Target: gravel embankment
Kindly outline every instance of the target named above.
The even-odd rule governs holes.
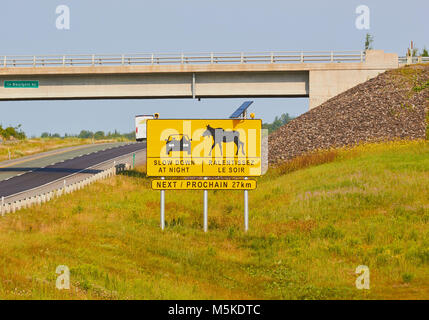
[[[351,145],[362,142],[368,142],[385,141],[397,139],[415,139],[426,138],[426,114],[429,109],[429,87],[424,85],[429,83],[429,64],[411,66],[385,72],[370,80],[354,87],[337,96],[332,98],[321,105],[298,117],[269,136],[269,164],[275,164],[318,149],[325,149]]]

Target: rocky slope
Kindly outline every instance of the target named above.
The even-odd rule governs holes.
[[[426,115],[429,109],[429,64],[404,67],[386,72],[370,80],[346,91],[304,114],[285,125],[269,136],[269,163],[275,164],[318,149],[327,149],[333,147],[347,146],[362,142],[372,142],[399,139],[414,139],[425,138],[427,127]]]

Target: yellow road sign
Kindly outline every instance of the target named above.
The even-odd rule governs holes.
[[[261,176],[261,120],[251,119],[148,119],[147,124],[147,176]]]
[[[152,189],[157,190],[251,190],[256,189],[257,184],[255,180],[203,180],[187,179],[185,180],[152,180]]]

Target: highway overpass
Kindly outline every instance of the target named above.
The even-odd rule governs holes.
[[[293,52],[233,53],[182,54],[99,55],[38,56],[0,56],[0,100],[47,100],[84,99],[207,98],[268,97],[309,97],[311,108],[315,107],[332,97],[387,70],[398,67],[398,55],[378,50],[372,50],[365,52]]]

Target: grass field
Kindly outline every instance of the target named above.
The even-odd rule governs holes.
[[[209,191],[209,233],[202,232],[202,191],[166,192],[166,229],[163,233],[159,227],[159,192],[150,190],[150,181],[141,169],[93,184],[85,189],[54,200],[42,206],[28,209],[0,218],[0,299],[300,299],[429,299],[429,142],[419,141],[369,145],[327,152],[301,158],[269,172],[258,181],[258,190],[249,192],[250,230],[246,235],[243,231],[243,193],[239,191]],[[67,265],[71,271],[71,289],[59,291],[55,287],[57,265]],[[370,270],[370,290],[357,290],[355,268],[366,264]]]
[[[48,151],[56,149],[75,146],[93,143],[92,139],[83,139],[71,137],[69,138],[37,138],[22,140],[10,141],[6,143],[0,144],[0,161],[9,160],[9,151],[11,159],[19,158],[25,156]],[[113,142],[113,140],[95,140],[94,143]]]

